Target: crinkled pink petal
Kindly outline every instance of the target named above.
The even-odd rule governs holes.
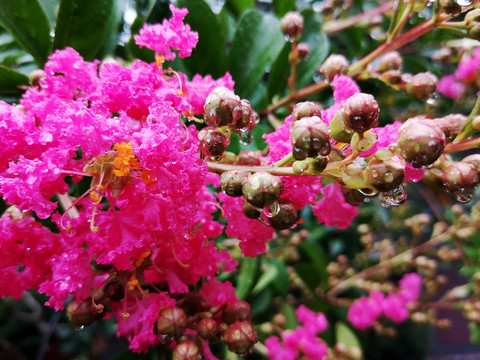
[[[465,92],[466,88],[464,84],[457,80],[456,75],[446,75],[439,79],[437,83],[437,91],[443,95],[450,98],[455,99],[461,96]]]

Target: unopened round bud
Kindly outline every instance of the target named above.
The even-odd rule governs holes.
[[[474,189],[479,183],[479,179],[477,171],[474,165],[466,162],[455,162],[450,165],[444,170],[443,179],[445,185],[448,191],[454,192],[459,191],[466,191]]]
[[[221,132],[217,130],[206,130],[204,129],[199,132],[199,137],[200,141],[199,146],[199,150],[207,157],[221,157],[230,143],[230,139]]]
[[[39,69],[36,69],[29,74],[29,78],[30,82],[33,87],[38,87],[36,88],[41,89],[41,83],[45,78],[46,74],[43,70]]]
[[[242,189],[245,198],[249,203],[255,207],[260,208],[266,207],[272,205],[280,196],[283,190],[283,182],[279,177],[272,175],[268,172],[260,171],[249,176]]]
[[[429,2],[429,0],[415,0],[417,1],[413,2],[414,5],[412,11],[416,13],[423,11]]]
[[[479,40],[480,36],[479,26],[480,22],[480,9],[474,9],[466,13],[464,20],[465,26],[466,26],[469,37]]]
[[[255,166],[261,165],[261,161],[259,153],[249,150],[245,150],[243,151],[242,151],[237,155],[235,163],[238,165]]]
[[[414,96],[420,99],[427,99],[434,93],[436,89],[436,85],[438,80],[437,77],[429,72],[425,72],[423,73],[419,73],[413,76],[407,84],[406,89],[407,94]]]
[[[164,335],[178,339],[183,335],[186,329],[187,325],[187,317],[185,312],[182,308],[176,307],[170,307],[164,309],[160,312],[159,317],[157,321],[157,330],[159,334]]]
[[[452,51],[450,48],[446,47],[441,47],[440,49],[435,52],[432,56],[432,59],[436,61],[439,61],[445,65],[450,63],[451,61],[452,55]]]
[[[243,195],[242,189],[243,185],[246,181],[248,179],[249,173],[245,171],[239,170],[232,170],[223,173],[220,177],[221,186],[223,191],[228,195],[234,197],[238,197]]]
[[[242,116],[236,121],[234,125],[234,129],[239,132],[243,132],[252,130],[256,124],[257,117],[256,113],[252,109],[249,100],[241,99],[241,112]]]
[[[366,197],[366,196],[356,189],[352,189],[346,186],[342,186],[341,190],[345,200],[348,204],[355,206],[359,206],[363,204]]]
[[[237,321],[247,320],[251,320],[251,316],[250,305],[245,301],[240,300],[235,302],[227,303],[222,313],[222,321],[228,324],[232,324]]]
[[[204,107],[204,115],[206,124],[213,127],[234,126],[238,119],[239,119],[243,116],[242,109],[242,103],[239,97],[230,90],[223,87],[217,87],[207,97]]]
[[[441,129],[434,121],[422,118],[423,117],[409,118],[399,129],[399,136],[397,142],[397,146],[396,150],[399,155],[412,164],[412,166],[417,168],[429,165],[436,161],[443,152],[446,141],[445,135]]]
[[[292,117],[294,122],[301,119],[305,117],[309,117],[316,116],[320,118],[321,118],[321,107],[317,104],[313,102],[301,102],[296,104],[294,108],[292,113]]]
[[[357,93],[346,100],[340,111],[341,116],[346,128],[356,132],[362,133],[378,125],[379,110],[378,103],[371,94]]]
[[[211,318],[206,318],[204,319],[203,319],[198,323],[197,330],[198,335],[205,339],[210,340],[216,340],[219,333],[219,326],[216,320],[215,320]]]
[[[248,218],[253,219],[257,219],[260,217],[261,213],[258,208],[255,207],[245,200],[244,201],[242,208],[242,211],[244,215]]]
[[[398,85],[403,83],[402,73],[398,70],[387,70],[389,71],[385,71],[382,75],[381,78],[386,84],[393,85]]]
[[[435,123],[441,128],[445,135],[447,141],[451,141],[458,135],[467,119],[466,115],[460,114],[451,114],[441,118],[434,119]]]
[[[318,116],[313,116],[311,117],[305,117],[292,123],[291,130],[292,153],[294,158],[298,160],[302,160],[308,157],[315,157],[319,155],[325,156],[329,154],[331,150],[330,139],[328,127]]]
[[[304,24],[304,20],[300,13],[296,12],[289,12],[281,19],[280,26],[281,31],[292,40],[297,38],[303,31]]]
[[[252,349],[257,340],[257,335],[250,321],[238,321],[228,326],[228,327],[224,334],[224,340],[229,350],[235,353],[240,354],[244,354]]]
[[[392,190],[399,186],[403,182],[405,170],[402,162],[393,158],[388,160],[382,161],[379,160],[374,157],[370,161],[364,172],[364,177],[367,182],[370,185],[378,191],[385,192]]]
[[[398,70],[402,67],[403,61],[401,56],[399,52],[395,51],[392,51],[385,54],[380,58],[380,62],[378,70],[379,72],[383,72],[391,70]]]
[[[189,340],[186,340],[181,342],[176,345],[173,351],[172,360],[201,360],[203,357],[200,349],[198,345],[193,341]]]
[[[479,177],[480,179],[480,154],[472,154],[462,159],[462,162],[465,162],[470,164],[474,166],[477,172],[477,174]]]
[[[349,68],[349,64],[346,58],[342,55],[332,54],[323,63],[318,70],[329,82],[333,81],[334,77],[337,75],[347,74]]]
[[[355,132],[352,137],[350,142],[352,149],[355,149],[358,153],[370,150],[375,144],[378,138],[378,136],[371,130],[369,130],[362,134]]]
[[[461,7],[458,3],[457,0],[440,0],[440,10],[453,17],[460,15],[461,11]]]
[[[349,143],[351,140],[353,134],[352,130],[346,128],[343,118],[343,114],[342,109],[336,112],[329,125],[330,131],[330,136],[335,140],[339,142]]]
[[[296,50],[298,55],[299,59],[302,60],[306,58],[310,55],[310,49],[308,44],[306,43],[299,43]]]
[[[71,323],[76,327],[85,326],[89,325],[96,320],[102,318],[105,314],[105,310],[103,305],[99,304],[94,304],[91,297],[86,298],[88,299],[81,300],[73,299],[68,305],[66,311],[68,317]]]
[[[284,200],[280,199],[278,202],[278,211],[269,218],[268,219],[270,226],[277,230],[285,230],[290,228],[296,224],[298,220],[297,210],[291,202]]]

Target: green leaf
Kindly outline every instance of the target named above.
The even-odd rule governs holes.
[[[25,75],[16,71],[1,65],[0,66],[0,94],[7,95],[18,94],[22,92],[18,88],[18,86],[29,85],[29,78]]]
[[[281,96],[286,95],[287,87],[287,80],[290,74],[290,66],[288,61],[288,57],[292,47],[292,45],[290,42],[286,42],[283,47],[272,66],[268,77],[267,90],[268,100],[271,100],[276,94]]]
[[[318,285],[320,280],[318,275],[318,271],[316,267],[310,263],[303,262],[298,264],[294,265],[294,269],[297,274],[312,291],[316,289]]]
[[[361,349],[361,346],[359,341],[355,333],[346,325],[343,322],[337,321],[335,325],[336,341],[338,343],[342,343],[346,345],[348,347],[356,347]]]
[[[57,22],[55,30],[54,49],[62,49],[66,47],[72,47],[82,55],[87,60],[93,59],[103,45],[107,37],[111,17],[114,16],[114,0],[61,0]]]
[[[39,2],[43,9],[50,25],[50,29],[54,29],[56,21],[56,14],[58,10],[59,0],[39,0]]]
[[[285,324],[285,328],[286,330],[290,329],[294,329],[298,326],[298,322],[296,317],[294,308],[290,305],[288,303],[284,303],[282,307],[282,312],[285,317],[286,321]]]
[[[114,0],[114,6],[112,16],[110,16],[110,21],[109,21],[106,35],[105,40],[101,48],[97,54],[98,58],[103,58],[113,53],[118,43],[119,31],[119,26],[123,18],[124,12],[125,7],[127,3],[127,0]]]
[[[51,48],[50,26],[46,15],[41,6],[37,0],[2,0],[0,3],[0,25],[4,27],[26,51],[30,53],[35,59],[38,65],[43,65],[46,61]]]
[[[252,290],[252,294],[254,295],[259,293],[271,284],[275,290],[283,295],[287,294],[289,279],[288,273],[284,263],[278,259],[273,259],[270,261],[266,262],[267,264],[266,268],[253,289]]]
[[[269,69],[284,45],[284,41],[283,36],[279,28],[279,20],[271,14],[265,14],[257,10],[247,10],[240,19],[231,47],[228,59],[229,66],[232,76],[235,81],[235,91],[240,97],[248,99],[258,91],[259,87],[266,72]]]
[[[244,12],[246,9],[251,8],[255,6],[255,1],[253,0],[226,0],[225,6],[237,16]]]
[[[287,12],[295,10],[295,5],[296,1],[294,0],[273,0],[273,10],[278,17],[283,17]]]
[[[276,267],[277,271],[277,275],[274,280],[272,285],[277,292],[285,296],[288,292],[289,279],[289,275],[287,269],[287,268],[284,262],[276,258],[275,258],[273,259],[272,260],[272,264]]]
[[[199,41],[189,58],[184,59],[183,61],[192,74],[198,73],[204,75],[210,74],[215,78],[225,75],[225,65],[225,34],[222,25],[218,16],[214,14],[209,5],[203,0],[179,0],[177,4],[180,7],[186,7],[189,12],[185,18],[185,23],[189,24],[193,30],[197,31],[199,35]]]
[[[304,19],[304,30],[300,42],[306,43],[309,45],[310,53],[309,57],[299,63],[297,70],[296,88],[299,89],[304,87],[313,83],[313,76],[316,72],[319,66],[323,63],[329,52],[329,42],[327,37],[321,32],[322,22],[318,13],[315,12],[311,9],[305,9],[300,12]]]
[[[248,295],[254,283],[258,269],[259,262],[258,258],[245,257],[242,262],[241,269],[239,273],[236,288],[236,295],[241,299],[245,299]]]

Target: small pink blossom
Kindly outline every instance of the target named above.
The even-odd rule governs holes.
[[[459,97],[465,92],[466,88],[464,84],[456,79],[455,75],[446,75],[441,78],[437,83],[437,91],[445,96],[453,99],[457,99]]]
[[[350,322],[357,328],[361,330],[364,330],[372,325],[378,318],[382,314],[383,294],[376,292],[372,292],[370,297],[362,297],[354,301],[352,305],[350,306],[347,317]]]
[[[389,293],[382,303],[382,309],[385,316],[390,319],[397,323],[401,323],[408,319],[409,315],[409,311],[406,307],[406,302],[401,297],[393,293]]]

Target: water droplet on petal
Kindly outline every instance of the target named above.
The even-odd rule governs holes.
[[[384,207],[397,206],[403,203],[407,198],[407,193],[404,185],[403,184],[388,192],[385,192],[381,194],[382,204],[380,204]]]
[[[244,131],[239,133],[239,140],[241,144],[246,146],[251,144],[253,141],[253,134],[249,131]]]

